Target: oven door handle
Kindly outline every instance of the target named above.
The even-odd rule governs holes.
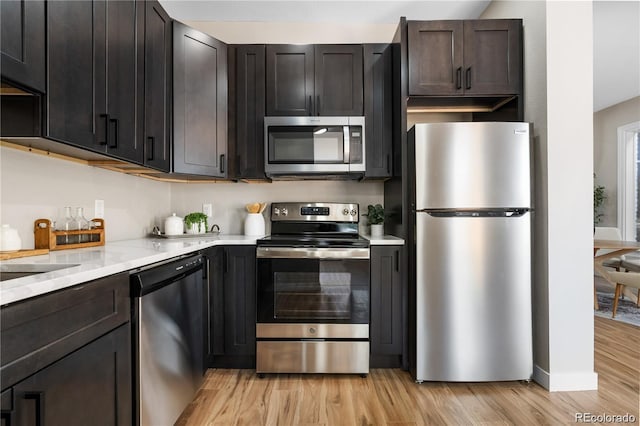
[[[307,248],[293,247],[257,247],[256,252],[257,258],[286,259],[286,258],[299,259],[337,259],[341,260],[356,259],[370,259],[370,252],[369,248],[319,248],[311,247]]]

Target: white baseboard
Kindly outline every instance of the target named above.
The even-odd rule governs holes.
[[[537,365],[535,365],[534,368],[533,380],[551,392],[562,391],[575,391],[598,390],[598,376],[596,372],[573,373],[559,373],[551,374]]]

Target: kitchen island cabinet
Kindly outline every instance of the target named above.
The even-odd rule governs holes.
[[[130,424],[132,411],[131,374],[129,277],[127,273],[122,273],[52,293],[3,306],[0,312],[2,337],[0,378],[2,383],[2,418],[6,424],[50,424],[83,425],[93,423],[97,417],[105,424]]]
[[[210,36],[174,20],[173,27],[173,138],[174,147],[173,160],[173,172],[178,173],[217,177],[227,177],[227,171],[227,45]]]
[[[208,356],[209,367],[220,368],[255,368],[255,359],[256,291],[255,266],[256,262],[255,246],[222,246],[209,249],[203,252],[209,260],[210,310],[210,323],[208,327],[210,331]]]
[[[371,276],[370,292],[371,307],[370,332],[370,368],[397,368],[402,366],[403,342],[403,303],[402,272],[400,266],[403,246],[393,245],[371,246],[370,251]]]
[[[20,0],[18,1],[0,1],[0,27],[2,28],[0,53],[1,71],[2,80],[43,94],[46,90],[45,79],[46,70],[45,65],[45,1]]]
[[[142,51],[136,40],[142,40],[144,2],[130,1],[113,2],[95,1],[55,1],[47,3],[47,90],[45,116],[44,136],[48,138],[140,164],[143,160],[143,149],[138,136],[141,117],[138,102],[142,102],[142,87],[136,83],[140,64],[139,56]]]
[[[363,54],[362,45],[346,45],[267,45],[266,52],[266,116],[363,116]]]

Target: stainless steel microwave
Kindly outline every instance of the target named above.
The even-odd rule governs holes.
[[[265,117],[265,174],[273,178],[297,177],[301,178],[326,176],[352,178],[357,178],[365,173],[365,117]]]

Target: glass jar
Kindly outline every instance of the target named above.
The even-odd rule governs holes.
[[[76,222],[74,218],[71,213],[71,207],[64,207],[64,215],[62,219],[56,221],[56,230],[61,231],[67,231],[76,230]],[[78,242],[78,235],[58,235],[56,238],[56,244],[61,245],[69,244],[73,244]]]
[[[90,222],[84,217],[83,208],[78,206],[76,209],[76,214],[75,219],[76,229],[81,230],[90,230]],[[82,243],[90,241],[90,234],[79,234],[78,242]]]

